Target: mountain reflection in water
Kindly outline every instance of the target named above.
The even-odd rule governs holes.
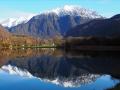
[[[119,71],[120,65],[120,59],[119,52],[88,52],[70,51],[68,52],[60,50],[50,49],[26,49],[22,50],[20,49],[18,50],[1,50],[0,57],[0,68],[1,66],[0,72],[1,72],[4,73],[8,73],[8,75],[15,75],[30,78],[34,78],[38,79],[43,82],[47,82],[45,83],[49,86],[47,83],[52,83],[56,85],[64,87],[63,88],[59,90],[66,90],[68,88],[64,88],[66,87],[70,87],[74,88],[72,90],[82,89],[87,90],[93,90],[91,89],[100,90],[110,88],[111,88],[117,84],[119,83],[120,77],[120,69]],[[1,76],[2,74],[0,73],[0,74]],[[53,90],[53,88],[50,89]],[[1,84],[0,87],[1,89]],[[5,90],[7,89],[2,89]],[[39,90],[41,89],[36,89]]]

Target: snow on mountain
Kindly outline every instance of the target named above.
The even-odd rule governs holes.
[[[66,5],[62,8],[58,8],[44,12],[40,13],[43,14],[47,14],[54,13],[60,16],[65,15],[79,16],[83,17],[96,18],[101,18],[102,16],[98,14],[97,13],[97,12],[87,9],[83,8],[79,6]],[[34,16],[36,15],[31,15],[27,17],[13,18],[9,18],[5,20],[0,22],[0,24],[1,24],[6,27],[11,27],[15,26],[19,24],[28,22],[33,16]]]
[[[1,24],[5,27],[10,27],[8,28],[15,26],[19,24],[28,22],[34,15],[29,15],[31,16],[25,17],[13,18],[9,18],[0,22],[0,24]]]
[[[54,13],[58,15],[62,15],[60,16],[65,15],[79,16],[84,17],[95,18],[99,18],[103,17],[100,15],[95,11],[90,10],[79,6],[73,5],[66,5],[62,8],[57,8],[46,12],[46,14],[49,13]]]

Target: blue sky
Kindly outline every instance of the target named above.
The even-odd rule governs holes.
[[[120,0],[0,0],[0,12],[1,10],[0,16],[0,20],[6,19],[12,17],[26,16],[30,14],[39,14],[41,12],[52,9],[59,7],[63,7],[65,5],[76,5],[91,9],[96,11],[100,14],[104,16],[108,16],[109,17],[116,14],[120,13]]]

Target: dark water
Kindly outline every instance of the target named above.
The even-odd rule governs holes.
[[[1,50],[0,57],[0,90],[99,90],[114,89],[112,90],[120,89],[120,84],[119,86],[120,80],[120,53],[118,52],[83,52],[73,51],[67,52],[59,50],[49,49],[36,49],[32,50],[30,49],[24,50]]]

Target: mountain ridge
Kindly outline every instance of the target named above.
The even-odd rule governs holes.
[[[67,6],[64,7],[60,9],[57,9],[59,13],[59,15],[53,10],[50,11],[45,13],[41,13],[40,15],[35,16],[28,21],[27,23],[23,23],[13,27],[9,28],[9,32],[16,34],[25,34],[42,38],[53,38],[57,36],[64,36],[67,31],[71,28],[76,26],[77,25],[85,23],[93,19],[103,18],[102,16],[98,15],[93,11],[88,10],[88,11],[87,13],[87,9],[79,8],[80,7],[75,7],[71,6],[68,8],[71,8],[67,10],[65,9],[69,7]],[[69,10],[71,9],[73,8],[73,10]],[[90,16],[89,14],[90,12]]]

